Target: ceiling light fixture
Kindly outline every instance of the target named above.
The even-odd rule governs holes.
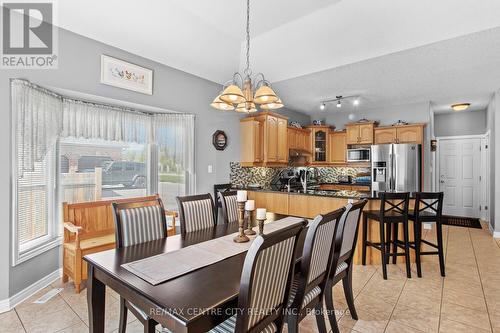
[[[455,104],[451,105],[451,108],[455,111],[463,111],[469,108],[470,107],[470,103],[457,103],[459,104]]]
[[[337,108],[341,108],[342,106],[342,102],[346,100],[352,100],[352,104],[355,106],[358,106],[360,102],[360,96],[356,95],[345,96],[339,95],[334,98],[321,101],[320,108],[320,110],[325,110],[328,103],[331,103],[336,102],[336,106]]]
[[[224,84],[222,93],[216,97],[210,105],[219,110],[226,110],[249,113],[258,111],[257,106],[258,104],[262,110],[269,110],[281,108],[285,105],[272,89],[270,82],[266,80],[263,74],[259,73],[253,76],[250,67],[250,0],[247,0],[246,33],[246,67],[243,72],[243,75],[238,72],[234,74],[232,79]],[[255,86],[252,80],[256,81]]]

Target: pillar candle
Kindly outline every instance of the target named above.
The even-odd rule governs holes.
[[[254,200],[247,200],[245,204],[245,210],[248,211],[253,211],[255,208],[255,204]]]
[[[256,213],[256,218],[260,220],[265,220],[266,218],[266,209],[264,208],[257,208]]]
[[[237,191],[237,202],[243,202],[247,201],[247,191],[242,190],[238,190],[240,191]]]

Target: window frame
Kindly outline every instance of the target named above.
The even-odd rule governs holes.
[[[59,218],[56,205],[58,200],[57,188],[58,184],[56,174],[59,161],[58,140],[47,154],[47,165],[46,170],[49,181],[47,185],[47,234],[43,236],[29,241],[23,244],[20,244],[18,228],[18,172],[18,162],[17,145],[18,141],[17,134],[17,116],[16,112],[12,111],[11,139],[11,196],[11,234],[13,247],[11,264],[13,267],[33,258],[62,244],[62,227],[58,223]]]

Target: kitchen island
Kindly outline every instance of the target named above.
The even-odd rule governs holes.
[[[306,193],[286,192],[276,191],[269,189],[248,189],[248,199],[255,200],[255,206],[261,208],[265,208],[270,212],[287,215],[302,217],[311,219],[317,215],[331,212],[344,206],[351,202],[364,199],[368,200],[364,210],[378,210],[380,207],[380,200],[362,192],[350,191],[310,191]],[[369,220],[367,229],[368,239],[375,241],[379,241],[379,228],[378,223]],[[353,259],[355,264],[361,264],[361,246],[362,224],[360,220],[356,251]],[[367,250],[367,264],[380,264],[380,252],[368,247]],[[410,238],[413,239],[413,227],[410,222]],[[404,257],[399,257],[397,261],[404,262]],[[415,257],[412,250],[411,257],[412,263]],[[410,208],[413,208],[413,202],[410,202]],[[400,230],[400,239],[402,239],[402,230]]]

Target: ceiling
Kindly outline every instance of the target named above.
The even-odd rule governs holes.
[[[274,84],[287,107],[302,112],[317,113],[320,100],[340,95],[360,94],[362,98],[359,109],[421,101],[432,101],[436,108],[443,108],[451,102],[465,100],[485,104],[493,90],[499,88],[500,30],[500,0],[383,0],[379,1],[367,0],[251,0],[251,66],[254,72],[263,72]],[[59,25],[77,33],[218,83],[223,83],[244,64],[245,11],[246,0],[173,0],[169,1],[87,0],[86,1],[58,1]]]

